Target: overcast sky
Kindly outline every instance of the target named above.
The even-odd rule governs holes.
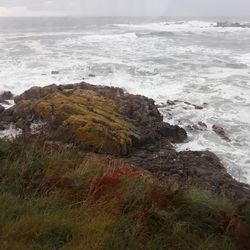
[[[0,16],[33,16],[56,15],[72,15],[95,16],[250,16],[250,0],[0,0]]]

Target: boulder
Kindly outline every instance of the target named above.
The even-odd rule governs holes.
[[[136,128],[136,133],[140,135],[133,138],[133,145],[135,146],[145,144],[158,144],[158,142],[161,137],[165,137],[174,142],[179,142],[185,140],[187,136],[186,135],[185,130],[177,126],[173,126],[167,123],[163,122],[163,118],[155,104],[154,100],[140,95],[135,95],[129,94],[120,88],[116,88],[112,87],[91,85],[83,82],[77,84],[59,85],[52,85],[41,88],[42,87],[33,87],[15,98],[16,105],[14,109],[15,118],[15,122],[20,119],[25,119],[25,122],[19,122],[23,128],[23,124],[29,124],[26,120],[38,119],[44,119],[55,118],[51,111],[51,105],[46,102],[41,100],[56,93],[61,94],[68,100],[74,102],[74,99],[69,97],[80,93],[83,94],[81,98],[85,98],[85,106],[93,97],[92,106],[97,99],[96,96],[103,99],[102,104],[102,110],[106,106],[105,102],[109,103],[111,101],[116,108],[116,111],[119,116],[128,121]],[[89,97],[87,101],[83,93],[88,93]],[[58,107],[58,102],[54,102],[55,109]],[[36,102],[40,103],[43,103],[39,105],[30,105]],[[75,115],[77,115],[79,110],[75,110]],[[34,107],[36,107],[36,111],[34,116]]]
[[[99,152],[103,152],[115,155],[127,155],[130,151],[135,140],[139,140],[140,137],[134,125],[126,118],[119,114],[118,109],[114,102],[95,93],[97,92],[86,90],[77,90],[73,91],[57,92],[48,95],[45,97],[33,102],[22,100],[17,106],[21,109],[18,111],[21,118],[26,119],[33,116],[36,120],[46,121],[50,132],[56,133],[57,137],[66,142],[73,142],[81,147],[85,149],[90,149]]]
[[[1,105],[0,106],[0,114],[4,112],[5,108]]]
[[[166,123],[161,123],[160,125],[159,123],[158,129],[159,133],[164,137],[168,137],[171,142],[182,142],[187,139],[187,134],[185,130],[176,125],[174,126],[170,125]]]
[[[0,92],[0,103],[6,103],[7,100],[11,100],[15,97],[14,96],[11,91],[3,91],[5,92]]]
[[[27,100],[31,101],[40,99],[51,93],[53,93],[57,91],[57,85],[48,85],[50,86],[42,87],[33,87],[26,91],[22,94],[18,96],[15,97],[14,100],[16,104],[20,102],[20,101]]]
[[[229,137],[226,135],[225,131],[222,127],[215,125],[213,125],[212,128],[215,133],[221,138],[226,141],[230,142],[231,141]]]

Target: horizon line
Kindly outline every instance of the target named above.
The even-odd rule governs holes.
[[[0,18],[41,18],[56,17],[54,18],[63,17],[82,18],[91,18],[91,17],[95,18],[99,17],[100,18],[119,18],[117,17],[124,18],[129,17],[129,18],[133,17],[134,18],[159,18],[168,18],[166,17],[175,18],[215,18],[217,17],[222,18],[226,17],[237,18],[250,18],[250,15],[235,16],[233,15],[205,15],[201,16],[197,15],[183,16],[177,15],[156,16],[152,15],[144,15],[146,16],[140,15],[130,15],[132,16],[126,15],[111,15],[113,16],[105,15],[40,15],[26,15],[20,16],[16,15],[2,16],[0,14]]]

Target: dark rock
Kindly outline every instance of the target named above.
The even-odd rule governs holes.
[[[88,74],[88,77],[92,77],[92,78],[97,76],[93,74]]]
[[[95,94],[89,94],[89,100],[91,103],[92,98],[98,98],[94,96],[101,96],[106,99],[107,103],[111,101],[115,104],[118,109],[119,113],[131,122],[136,129],[136,134],[141,135],[131,137],[133,146],[135,147],[141,145],[153,145],[158,147],[160,138],[163,137],[173,142],[183,142],[187,137],[185,130],[177,126],[173,126],[167,123],[163,122],[163,118],[156,106],[154,100],[140,95],[132,95],[119,88],[92,85],[82,82],[77,84],[59,85],[52,85],[44,87],[34,87],[15,97],[15,105],[12,110],[12,114],[5,113],[4,120],[12,118],[11,122],[14,122],[18,128],[28,131],[28,127],[32,121],[37,121],[46,116],[46,121],[50,122],[55,118],[53,112],[46,114],[51,108],[51,101],[42,101],[46,98],[49,99],[50,96],[56,93],[61,94],[65,97],[62,101],[66,100],[70,96],[77,91],[81,91],[84,93],[87,91],[91,91]],[[38,102],[44,102],[42,107],[40,104],[39,112],[35,112],[36,109],[34,105]],[[57,96],[56,97],[57,109],[59,104]],[[88,106],[89,112],[91,107]],[[39,115],[39,113],[44,115]]]
[[[168,100],[167,103],[169,105],[175,105],[177,103],[174,101]]]
[[[53,84],[45,87],[33,87],[26,91],[22,94],[18,96],[15,97],[14,100],[16,104],[20,102],[20,101],[27,100],[32,101],[37,100],[46,96],[49,94],[56,92],[58,89],[57,85]]]
[[[233,200],[248,199],[250,200],[250,186],[236,181],[232,176],[228,174],[225,168],[221,163],[218,157],[214,154],[208,151],[190,151],[176,152],[173,148],[166,151],[164,156],[162,149],[161,154],[154,152],[153,154],[145,149],[143,154],[141,149],[137,148],[137,150],[124,161],[134,164],[136,166],[144,168],[154,174],[157,178],[178,184],[180,187],[197,186],[209,191],[216,196],[224,196]],[[143,158],[137,156],[142,154]],[[164,142],[161,147],[165,147]]]
[[[191,128],[198,130],[203,131],[207,130],[207,125],[203,122],[198,122],[197,124],[193,124]]]
[[[51,71],[52,76],[53,75],[56,75],[60,73],[59,71]]]
[[[4,113],[5,108],[1,105],[0,106],[0,115],[3,111]]]
[[[4,123],[3,125],[1,121],[0,124],[0,131],[2,131],[6,129],[6,126],[5,128]]]
[[[158,130],[160,134],[164,137],[170,138],[169,139],[170,141],[175,142],[182,142],[187,139],[187,135],[186,131],[178,126],[177,125],[173,126],[167,123],[160,123],[158,127]]]
[[[189,102],[186,102],[185,100],[184,104],[192,106],[196,109],[203,109],[204,107],[199,105],[193,104]]]
[[[6,101],[8,100],[12,100],[14,98],[14,94],[13,96],[12,92],[8,91],[3,91],[5,92],[0,93],[0,103],[5,104],[9,103]]]
[[[198,105],[185,101],[175,100],[173,101],[169,100],[168,99],[167,104],[171,106],[178,104],[176,103],[183,103],[187,105],[192,106],[196,109],[200,109],[200,110],[205,108],[205,106],[206,108],[208,104],[206,103],[201,104],[203,105]]]
[[[206,123],[200,121],[199,123],[198,121],[198,125],[204,128],[208,128],[207,127]]]
[[[200,109],[200,110],[204,108],[204,107],[198,105],[194,105],[195,109]]]
[[[214,132],[220,137],[224,140],[229,142],[231,141],[230,139],[226,134],[223,128],[219,126],[215,125],[212,126]]]
[[[250,28],[250,24],[249,23],[245,24],[242,24],[238,22],[216,22],[218,23],[214,26],[216,27],[220,27],[224,28],[229,27],[244,28]]]

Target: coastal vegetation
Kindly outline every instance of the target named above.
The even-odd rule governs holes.
[[[58,86],[54,85],[43,88],[34,87],[14,99],[16,103],[13,107],[3,110],[0,115],[0,129],[4,131],[11,125],[23,130],[16,138],[0,138],[0,249],[9,250],[15,249],[22,250],[76,250],[138,250],[142,249],[153,250],[189,250],[221,250],[250,249],[250,222],[249,193],[248,185],[237,182],[228,174],[214,153],[193,151],[177,152],[171,142],[180,142],[186,139],[187,135],[184,129],[164,122],[153,100],[142,96],[131,95],[119,89],[81,83],[74,85]]]
[[[13,141],[0,140],[0,207],[1,211],[0,224],[1,229],[0,242],[2,249],[119,249],[239,249],[240,243],[236,233],[227,229],[231,219],[237,209],[238,203],[233,203],[223,198],[214,198],[207,192],[195,188],[185,189],[157,180],[148,173],[104,156],[91,153],[83,153],[76,149],[70,149],[56,150],[51,147],[45,147],[31,141],[27,138],[20,138]],[[250,225],[250,211],[244,210],[236,215]]]

